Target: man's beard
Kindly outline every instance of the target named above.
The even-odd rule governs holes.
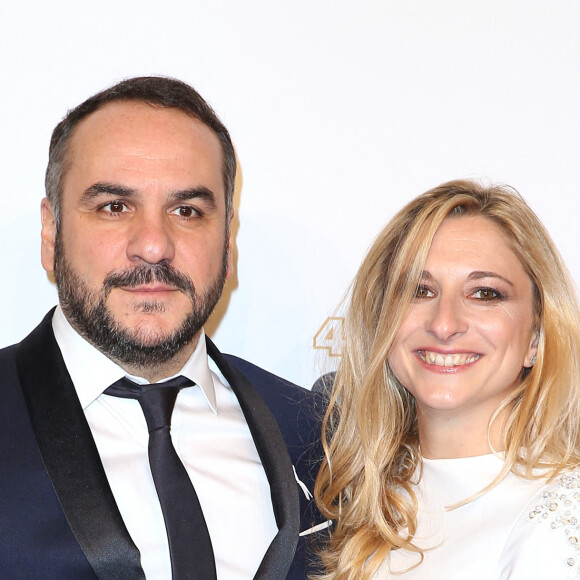
[[[141,264],[132,268],[114,270],[106,276],[100,291],[89,288],[87,284],[72,268],[65,255],[61,238],[58,232],[55,242],[55,278],[61,307],[70,324],[89,342],[108,357],[120,363],[141,368],[150,368],[167,362],[191,341],[201,329],[220,298],[226,279],[228,251],[225,243],[221,270],[202,295],[198,296],[191,279],[164,261],[154,264]],[[131,288],[158,282],[176,288],[190,298],[191,306],[180,326],[168,335],[156,336],[134,329],[124,328],[108,309],[106,301],[113,288]],[[163,313],[167,307],[165,304],[152,300],[135,304],[134,310],[146,314]]]

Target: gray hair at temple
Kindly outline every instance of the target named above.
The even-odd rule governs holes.
[[[215,133],[221,144],[223,156],[223,177],[225,193],[226,217],[228,225],[233,209],[233,198],[236,170],[236,160],[234,148],[228,131],[209,104],[189,85],[176,79],[159,76],[149,76],[126,79],[91,97],[67,113],[63,120],[55,127],[50,141],[49,156],[45,179],[46,194],[53,208],[57,229],[60,225],[60,203],[64,176],[69,168],[68,145],[75,128],[82,120],[108,103],[122,101],[138,101],[164,108],[171,108],[179,110],[203,123]]]

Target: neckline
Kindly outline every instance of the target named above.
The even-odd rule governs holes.
[[[502,469],[504,462],[502,458],[492,453],[469,457],[442,459],[431,459],[423,458],[421,476],[417,486],[419,493],[424,494],[428,497],[437,498],[437,503],[448,506],[462,501],[478,493],[495,479]]]

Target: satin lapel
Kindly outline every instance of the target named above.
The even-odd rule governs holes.
[[[126,529],[111,491],[91,433],[52,331],[52,310],[37,328],[18,346],[17,359],[18,370],[31,421],[44,463],[68,522],[81,548],[97,577],[102,580],[145,580],[140,563],[140,555]]]
[[[291,565],[298,542],[300,509],[298,490],[290,458],[277,422],[262,397],[247,379],[242,374],[227,363],[210,339],[207,339],[207,351],[229,383],[237,397],[247,422],[270,485],[274,513],[279,530],[269,547],[254,578],[258,580],[280,580],[285,578]]]

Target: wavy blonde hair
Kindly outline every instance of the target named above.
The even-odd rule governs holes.
[[[412,540],[417,527],[417,502],[411,481],[421,464],[414,398],[397,382],[386,361],[415,292],[436,230],[447,217],[482,216],[498,224],[534,284],[535,301],[534,314],[538,334],[537,359],[532,369],[522,369],[521,382],[496,411],[507,409],[507,422],[504,432],[505,462],[503,471],[482,493],[497,484],[510,470],[526,478],[533,478],[532,468],[543,468],[552,477],[580,461],[580,359],[580,317],[573,284],[553,241],[539,219],[515,190],[506,186],[486,187],[474,181],[450,181],[423,194],[406,205],[380,233],[363,262],[354,281],[345,324],[345,345],[323,425],[325,456],[316,482],[315,496],[322,513],[334,522],[328,543],[320,550],[326,572],[319,577],[325,580],[369,580],[392,550],[403,548],[424,556]]]

